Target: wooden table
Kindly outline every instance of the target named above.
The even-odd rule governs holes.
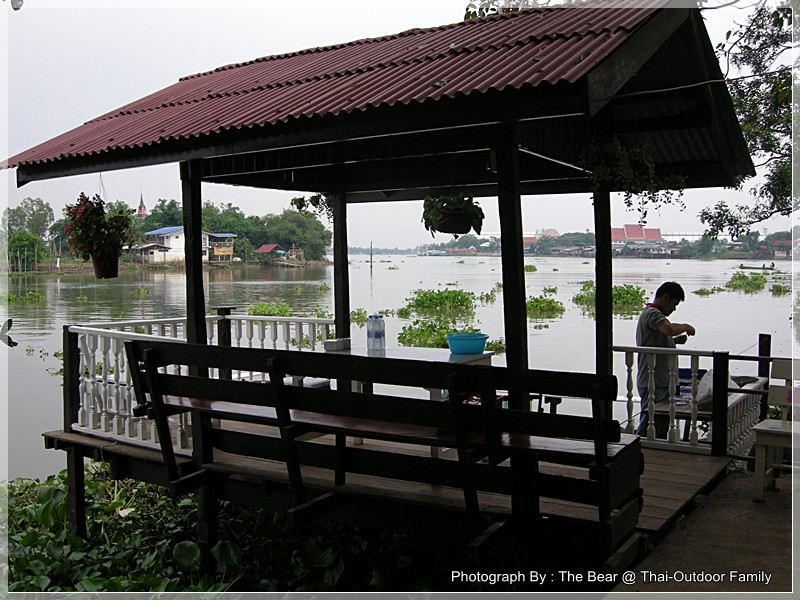
[[[783,459],[784,449],[792,447],[792,420],[783,420],[767,419],[752,427],[755,434],[755,452],[756,458],[754,478],[754,501],[763,502],[765,489],[769,487],[774,488],[775,480],[779,473]]]

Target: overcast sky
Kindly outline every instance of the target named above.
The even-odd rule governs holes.
[[[0,6],[1,22],[8,32],[4,76],[8,91],[0,111],[8,110],[8,139],[0,142],[4,157],[20,152],[122,105],[170,85],[183,76],[258,57],[396,33],[412,28],[446,24],[462,20],[467,0],[405,0],[398,2],[371,0],[309,0],[286,2],[243,0],[94,0],[26,0],[21,11],[10,11],[7,0]],[[108,200],[123,200],[136,207],[141,192],[149,208],[160,198],[181,199],[177,163],[162,166],[118,171],[32,183],[17,189],[14,170],[1,172],[9,206],[15,206],[25,197],[40,197],[52,206],[58,218],[64,205],[75,200],[80,192],[100,193]],[[350,206],[349,211],[349,241],[352,246],[410,247],[433,241],[421,223],[421,201]],[[529,233],[541,228],[555,228],[560,232],[592,230],[593,218],[590,195],[527,197],[523,199],[524,230]],[[663,232],[697,232],[703,229],[696,216],[701,208],[723,199],[733,202],[748,200],[748,193],[717,189],[685,192],[686,211],[670,207],[649,215],[647,226],[660,227]],[[218,203],[234,203],[247,214],[280,213],[288,204],[291,193],[203,184],[203,199]],[[735,20],[744,21],[743,10],[734,8],[706,11],[713,43],[720,41]],[[481,199],[486,217],[484,232],[499,232],[496,198]],[[638,217],[615,199],[612,216],[613,226],[635,222]],[[770,231],[790,228],[788,217],[765,223]],[[438,235],[435,242],[448,241],[449,236]]]

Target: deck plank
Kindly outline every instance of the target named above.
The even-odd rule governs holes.
[[[643,506],[637,527],[642,532],[661,535],[690,507],[695,497],[723,475],[730,459],[717,457],[643,448],[645,470],[641,477],[643,492]],[[394,498],[413,499],[421,504],[455,507],[462,505],[464,499],[460,489],[391,480],[380,480],[379,493]],[[80,433],[54,431],[43,434],[57,448],[67,445],[79,445],[134,460],[160,463],[160,452],[119,443],[110,445],[107,440]],[[239,468],[245,475],[256,476],[268,473],[279,480],[285,472],[285,464],[230,455],[221,457],[221,463],[235,461],[226,468]],[[573,503],[543,498],[541,506],[544,513],[582,519],[596,518],[597,508]],[[492,513],[507,514],[510,509],[508,497],[482,493],[478,495],[482,508]],[[429,452],[427,448],[395,444],[383,441],[367,441],[364,446],[423,455]],[[375,479],[348,474],[348,486],[361,492],[375,486]],[[309,484],[330,485],[331,475],[320,470],[307,470],[303,468]],[[584,471],[574,467],[542,463],[542,472],[576,475]],[[333,443],[329,436],[322,436],[316,442]],[[453,454],[448,451],[442,455],[449,458]]]

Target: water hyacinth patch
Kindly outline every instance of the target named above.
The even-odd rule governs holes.
[[[617,315],[630,316],[638,314],[642,309],[645,303],[645,299],[646,291],[641,287],[629,284],[612,286],[612,312]],[[595,314],[596,292],[596,285],[594,281],[583,281],[581,291],[573,297],[573,302],[582,308],[582,310],[592,316]]]
[[[531,296],[526,301],[526,313],[529,319],[556,318],[563,314],[565,310],[564,304],[553,298],[544,295],[540,296]]]
[[[726,286],[730,289],[742,291],[746,293],[755,293],[764,289],[767,283],[767,277],[759,273],[755,273],[749,274],[741,272],[736,272],[726,284]]]
[[[445,288],[441,290],[426,290],[418,289],[413,292],[413,296],[406,299],[404,315],[416,315],[422,317],[443,317],[456,320],[465,320],[471,318],[474,314],[477,300],[475,293],[462,290]]]

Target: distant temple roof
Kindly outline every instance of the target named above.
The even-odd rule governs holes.
[[[143,218],[147,216],[148,212],[144,203],[142,194],[140,194],[140,202],[138,208],[136,212],[137,217]]]
[[[612,242],[661,242],[663,240],[660,228],[645,228],[641,225],[635,224],[627,224],[620,228],[611,228],[611,236]]]

